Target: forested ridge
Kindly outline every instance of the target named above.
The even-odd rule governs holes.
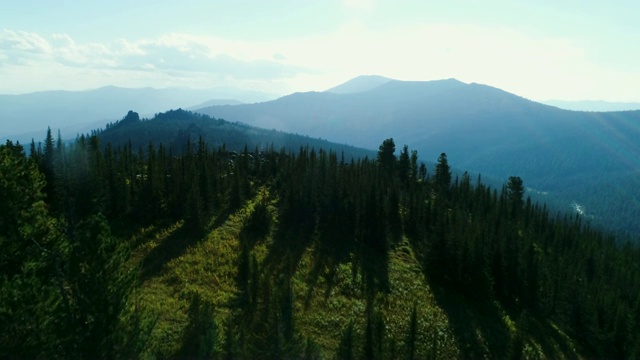
[[[525,198],[524,178],[510,176],[498,190],[466,175],[453,179],[446,154],[439,155],[434,169],[428,169],[407,146],[397,152],[392,138],[383,141],[375,158],[348,158],[344,154],[301,145],[297,150],[246,147],[238,152],[187,136],[182,144],[110,145],[97,136],[80,136],[72,145],[54,140],[49,130],[43,145],[32,144],[28,157],[22,146],[9,141],[0,147],[0,319],[0,358],[272,358],[407,359],[430,358],[632,358],[640,356],[640,250],[633,244],[618,244],[614,238],[581,222],[580,216],[550,213],[548,209]]]
[[[303,146],[307,146],[326,149],[330,148],[345,154],[346,159],[376,155],[374,151],[343,144],[332,143],[325,140],[280,131],[263,129],[236,122],[235,123],[180,109],[155,114],[151,119],[141,119],[136,112],[131,111],[121,120],[107,125],[105,129],[93,131],[91,135],[98,135],[103,145],[110,144],[114,147],[130,145],[135,149],[146,149],[149,144],[162,144],[166,148],[172,148],[174,156],[184,153],[188,139],[196,143],[201,138],[210,147],[217,148],[223,146],[230,151],[240,151],[247,145],[252,151],[256,148],[263,151],[271,147],[278,150],[284,148],[288,151],[294,151]]]
[[[598,112],[567,111],[538,103],[490,86],[464,83],[454,79],[431,81],[401,81],[388,79],[385,83],[340,93],[322,92],[295,93],[272,101],[234,106],[216,106],[197,110],[202,113],[248,124],[304,134],[373,149],[379,145],[380,139],[391,137],[425,155],[446,152],[455,167],[501,180],[515,174],[527,180],[528,187],[548,193],[549,197],[564,203],[563,211],[570,211],[572,202],[580,204],[593,222],[610,230],[640,236],[640,197],[632,190],[640,187],[640,111]]]

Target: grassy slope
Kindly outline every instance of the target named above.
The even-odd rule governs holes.
[[[234,214],[212,219],[211,231],[203,237],[188,232],[181,221],[162,228],[151,227],[140,231],[133,241],[138,244],[134,259],[141,267],[141,287],[132,306],[150,320],[148,334],[142,336],[142,358],[166,358],[176,356],[180,350],[187,325],[190,299],[196,294],[214,305],[216,322],[220,333],[234,311],[234,300],[238,294],[237,279],[241,232],[261,196],[257,196]],[[378,294],[372,302],[384,319],[386,340],[384,346],[388,354],[393,347],[399,358],[405,357],[412,307],[416,304],[417,318],[416,358],[463,358],[504,358],[510,356],[514,338],[522,339],[524,358],[577,358],[575,350],[569,339],[551,324],[538,322],[528,318],[513,319],[496,304],[475,304],[471,301],[430,287],[408,242],[404,242],[391,251],[389,272],[391,291],[387,294]],[[354,324],[354,341],[357,348],[362,347],[365,329],[367,300],[364,294],[361,278],[350,261],[330,264],[318,262],[313,247],[303,250],[291,277],[292,290],[295,302],[295,327],[299,334],[314,341],[324,358],[333,358],[343,335],[350,323]],[[263,277],[278,276],[279,267],[269,263],[282,254],[273,254],[272,239],[277,222],[277,200],[272,200],[268,207],[274,226],[266,237],[257,241],[251,250],[260,263]],[[222,349],[224,340],[218,339],[215,347]]]

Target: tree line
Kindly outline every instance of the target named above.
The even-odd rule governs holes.
[[[211,305],[196,297],[191,300],[190,324],[185,333],[182,356],[245,357],[317,357],[315,339],[297,331],[291,281],[305,249],[314,247],[316,264],[351,264],[361,283],[362,294],[371,299],[394,290],[389,277],[389,253],[407,241],[430,285],[464,298],[470,304],[499,304],[526,330],[528,321],[552,322],[578,344],[585,356],[627,358],[640,355],[640,250],[631,244],[617,244],[614,238],[583,223],[579,215],[556,214],[524,197],[524,180],[514,175],[498,190],[466,175],[454,179],[445,153],[440,155],[432,172],[418,159],[418,154],[404,146],[397,156],[393,138],[381,144],[376,158],[351,158],[326,150],[302,147],[296,152],[273,148],[232,151],[223,146],[211,149],[205,140],[187,137],[181,151],[150,142],[145,148],[101,144],[100,136],[80,136],[72,145],[53,139],[50,129],[42,145],[32,144],[28,157],[21,145],[8,142],[0,147],[0,283],[0,321],[6,325],[0,336],[0,357],[106,358],[135,356],[140,350],[145,320],[131,306],[132,293],[140,286],[139,272],[130,260],[137,244],[125,240],[135,228],[181,220],[193,233],[204,234],[214,228],[217,215],[234,212],[266,188],[278,206],[274,215],[259,203],[242,233],[237,269],[238,302],[228,305],[235,320],[219,327],[213,322]],[[391,358],[428,356],[416,352],[413,318],[407,325],[409,334],[398,345],[383,332],[384,318],[371,300],[365,313],[367,327],[360,332],[346,324],[336,357]],[[269,274],[252,252],[256,239],[266,237],[272,227],[272,244],[282,256]],[[522,337],[514,339],[503,355],[520,357],[527,341]]]

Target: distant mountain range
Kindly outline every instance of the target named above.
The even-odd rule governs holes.
[[[350,80],[344,83],[326,90],[326,92],[334,93],[339,94],[346,94],[362,92],[366,91],[371,90],[381,85],[393,80],[382,76],[372,75],[363,75]]]
[[[640,103],[634,102],[619,102],[597,101],[573,101],[551,100],[542,102],[545,104],[568,110],[581,111],[610,112],[608,111],[621,111],[640,110]]]
[[[442,152],[446,152],[452,165],[504,180],[511,175],[521,176],[527,185],[556,198],[581,209],[586,216],[592,216],[616,229],[627,230],[640,234],[640,196],[635,189],[640,187],[640,111],[598,113],[569,111],[531,101],[490,86],[464,83],[454,79],[422,82],[388,80],[378,77],[361,77],[324,92],[295,93],[272,101],[255,104],[205,107],[198,112],[231,121],[239,121],[255,126],[312,136],[361,147],[375,149],[384,138],[394,137],[398,148],[405,144],[418,151],[423,160],[434,160]]]
[[[120,118],[129,110],[135,110],[145,117],[151,117],[156,113],[173,108],[197,106],[199,107],[226,104],[236,104],[269,100],[274,98],[274,96],[252,91],[247,91],[230,88],[214,88],[202,90],[178,88],[156,89],[148,88],[132,89],[108,86],[99,89],[83,91],[49,91],[18,95],[0,95],[0,140],[8,139],[29,142],[32,138],[42,141],[44,132],[49,125],[55,133],[59,129],[64,137],[74,137],[78,133],[84,133]]]
[[[335,143],[375,150],[385,138],[393,137],[399,150],[405,144],[417,151],[424,162],[434,161],[440,153],[446,152],[452,166],[491,178],[506,179],[512,175],[521,176],[531,191],[566,204],[566,210],[573,209],[613,229],[640,233],[640,194],[634,190],[640,188],[640,117],[640,111],[606,112],[571,111],[535,102],[490,86],[472,83],[468,84],[452,79],[433,81],[400,81],[372,75],[359,77],[322,92],[296,93],[269,101],[265,94],[218,89],[207,91],[180,89],[126,89],[111,87],[81,92],[45,92],[22,95],[0,95],[0,139],[7,138],[24,142],[43,140],[47,126],[61,130],[65,139],[100,128],[133,109],[145,117],[174,108],[194,109],[215,118],[248,124],[252,130],[243,133],[263,132],[262,127],[288,137],[289,133],[310,136],[295,144],[308,143],[308,139],[322,138]],[[162,140],[139,134],[132,127],[119,137],[132,137],[144,147],[146,142]],[[193,129],[192,135],[218,131],[202,125]],[[236,144],[252,138],[239,135]]]

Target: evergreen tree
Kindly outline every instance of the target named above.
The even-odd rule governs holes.
[[[400,154],[398,162],[398,175],[400,180],[403,185],[407,185],[411,175],[412,163],[409,154],[408,146],[404,145],[403,149]]]
[[[438,157],[435,169],[435,173],[434,178],[435,186],[438,191],[442,193],[448,193],[449,189],[451,185],[451,181],[452,177],[450,167],[448,163],[447,156],[444,152]]]
[[[59,245],[62,237],[56,230],[56,221],[51,218],[44,200],[45,179],[34,162],[28,160],[21,145],[14,145],[10,140],[4,145],[0,145],[0,216],[0,290],[0,321],[3,325],[0,334],[0,358],[39,358],[57,352],[63,340],[58,334],[57,321],[62,320],[60,315],[64,312],[62,295],[64,284],[61,274]]]
[[[509,201],[511,203],[512,215],[515,211],[519,211],[523,207],[524,203],[524,198],[523,200],[525,190],[522,179],[516,176],[510,176],[508,180],[507,187],[507,193]]]
[[[379,148],[377,156],[377,161],[383,172],[385,174],[390,178],[392,178],[396,164],[395,149],[395,144],[392,138],[390,138],[383,141]]]
[[[417,150],[412,150],[411,152],[410,165],[410,173],[412,182],[415,183],[418,179],[420,176],[418,170],[418,154]]]

